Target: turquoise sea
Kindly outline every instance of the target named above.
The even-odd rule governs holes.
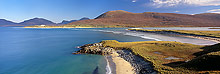
[[[93,74],[95,69],[98,68],[98,73],[101,74],[105,74],[106,72],[106,61],[104,57],[99,55],[74,55],[71,53],[78,50],[80,50],[75,47],[80,46],[86,44],[99,42],[102,40],[116,40],[124,42],[129,41],[147,41],[151,39],[146,39],[138,37],[125,35],[121,34],[113,33],[98,31],[96,30],[114,30],[121,31],[119,30],[125,30],[121,28],[117,29],[104,29],[106,28],[98,29],[30,29],[10,27],[0,27],[0,74]]]

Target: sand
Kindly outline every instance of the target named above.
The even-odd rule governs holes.
[[[128,62],[122,58],[118,56],[120,55],[119,54],[115,52],[116,53],[111,54],[113,62],[115,63],[116,69],[116,74],[135,74],[134,67],[132,67],[132,65]]]
[[[22,28],[96,28],[94,27],[79,27],[81,26],[71,27],[59,26],[45,26],[47,27],[41,26],[34,27],[30,26],[27,26]]]

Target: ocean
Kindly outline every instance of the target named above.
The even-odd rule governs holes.
[[[29,29],[25,28],[7,27],[0,27],[0,74],[93,74],[95,70],[96,71],[98,71],[96,73],[102,74],[106,74],[107,70],[106,69],[107,64],[105,59],[103,56],[97,55],[74,55],[71,53],[80,50],[75,47],[80,46],[81,46],[85,44],[95,43],[99,42],[103,40],[117,40],[122,42],[139,41],[154,41],[151,39],[145,39],[140,37],[130,36],[121,34],[106,32],[102,32],[106,30],[117,31],[123,31],[124,29],[125,28],[120,28],[112,29],[114,28],[106,29],[108,28],[90,29]]]

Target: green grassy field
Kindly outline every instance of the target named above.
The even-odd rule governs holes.
[[[152,41],[134,42],[120,42],[113,40],[108,40],[106,41],[102,41],[103,45],[106,47],[112,47],[116,49],[117,50],[125,49],[130,50],[132,50],[133,53],[142,57],[147,61],[150,61],[153,65],[155,70],[156,70],[160,73],[171,73],[175,74],[180,73],[200,73],[211,72],[215,72],[213,73],[219,72],[218,70],[210,71],[212,70],[204,71],[199,71],[199,70],[196,65],[192,65],[189,63],[184,61],[188,61],[191,62],[190,60],[194,61],[199,62],[199,60],[203,58],[204,55],[200,56],[196,57],[195,53],[202,52],[203,52],[205,46],[201,46],[197,45],[189,44],[177,42],[163,41]],[[170,57],[174,57],[179,59],[165,59]],[[212,52],[211,53],[205,54],[205,55],[209,56]],[[213,54],[218,55],[219,57],[219,53],[213,53]],[[197,63],[197,65],[202,65],[201,63]],[[218,46],[217,46],[218,50],[220,47]],[[216,59],[220,59],[220,58],[216,58]],[[211,63],[207,63],[208,65]],[[197,59],[194,59],[195,58]]]
[[[129,29],[127,30],[137,31],[150,32],[167,32],[180,33],[184,34],[197,35],[201,35],[211,37],[215,37],[220,38],[220,31],[203,31],[189,30],[160,30],[156,29],[152,30],[144,29]]]

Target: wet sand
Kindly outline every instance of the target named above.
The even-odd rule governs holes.
[[[81,26],[71,27],[59,26],[45,26],[47,27],[41,26],[34,27],[30,26],[27,26],[22,28],[96,28],[94,27],[79,27]]]
[[[135,74],[134,68],[130,63],[123,59],[124,58],[119,57],[119,54],[116,52],[115,52],[109,56],[108,56],[107,60],[108,59],[112,72],[112,74]]]

